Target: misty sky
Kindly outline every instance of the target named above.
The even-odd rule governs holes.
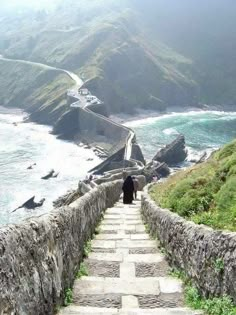
[[[0,0],[0,4],[2,8],[17,8],[19,9],[20,7],[43,8],[48,8],[53,7],[54,4],[59,2],[61,0]]]

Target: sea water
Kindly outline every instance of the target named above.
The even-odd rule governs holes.
[[[186,144],[188,151],[188,155],[187,160],[198,159],[205,151],[209,154],[223,145],[236,137],[236,112],[210,111],[190,111],[192,112],[178,113],[171,113],[157,117],[150,117],[126,123],[126,125],[134,129],[136,133],[138,142],[141,146],[144,154],[147,159],[151,159],[162,146],[171,142],[180,134],[184,135],[186,140]]]
[[[22,123],[23,115],[20,111],[14,110],[8,110],[0,107],[0,224],[14,223],[31,216],[38,215],[48,212],[53,208],[53,201],[71,189],[76,189],[80,179],[84,179],[88,171],[99,163],[100,159],[95,155],[93,151],[79,147],[75,144],[57,139],[54,135],[50,134],[51,128],[46,126],[39,125],[32,123]],[[20,209],[13,213],[10,212],[22,204],[34,195],[37,202],[44,197],[46,200],[43,206],[34,210]],[[58,177],[47,180],[42,180],[41,177],[47,174],[52,169],[59,173]],[[35,163],[37,164],[31,170],[26,168]],[[86,161],[89,159],[94,159],[91,161]]]

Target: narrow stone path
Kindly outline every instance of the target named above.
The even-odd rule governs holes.
[[[100,233],[92,242],[92,250],[85,262],[88,270],[89,276],[76,280],[73,290],[73,304],[61,310],[59,315],[103,315],[101,314],[113,315],[117,314],[122,315],[193,315],[200,314],[199,312],[190,310],[184,307],[183,302],[183,295],[182,284],[180,281],[168,276],[169,267],[163,254],[158,250],[156,241],[150,239],[141,220],[140,209],[141,204],[139,194],[139,200],[135,201],[135,205],[123,205],[122,200],[118,201],[113,208],[107,209],[102,223],[100,227]]]

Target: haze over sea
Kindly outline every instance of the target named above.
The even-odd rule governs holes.
[[[144,154],[147,159],[151,159],[155,154],[159,148],[175,139],[178,134],[184,134],[186,141],[186,145],[188,149],[188,160],[196,159],[202,155],[204,151],[210,153],[236,137],[236,112],[210,111],[190,111],[192,112],[180,113],[174,113],[168,114],[158,117],[152,117],[129,122],[124,124],[134,129],[136,133],[138,142],[141,146]]]
[[[27,217],[48,212],[52,209],[52,202],[60,196],[66,193],[68,190],[77,188],[79,179],[84,179],[88,171],[93,167],[99,163],[99,159],[92,150],[88,150],[77,146],[71,143],[56,139],[54,135],[49,134],[51,128],[46,126],[39,125],[31,123],[22,123],[23,115],[20,111],[14,110],[10,110],[0,107],[0,142],[1,146],[0,153],[0,224],[5,224],[14,222],[18,222]],[[31,210],[20,209],[11,214],[10,212],[30,198],[35,195],[36,202],[43,198],[47,198],[43,207],[30,211]],[[52,169],[59,173],[57,178],[42,181],[41,177],[47,174]],[[33,163],[37,163],[31,171],[26,168]],[[87,161],[88,158],[93,158],[93,161]],[[17,121],[17,126],[12,125]]]

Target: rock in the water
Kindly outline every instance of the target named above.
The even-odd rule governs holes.
[[[153,160],[156,161],[160,162],[164,162],[168,165],[174,165],[178,163],[182,162],[186,159],[187,155],[187,151],[185,147],[185,139],[183,135],[179,135],[173,142],[165,146],[164,148],[160,149],[154,157]]]

